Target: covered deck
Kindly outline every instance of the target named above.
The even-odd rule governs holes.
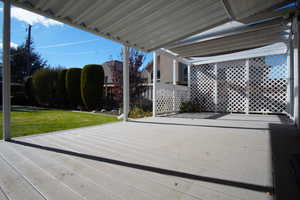
[[[262,120],[258,121],[259,116],[240,115],[239,120],[235,120],[236,116],[228,114],[227,119],[199,119],[167,117],[146,118],[125,123],[121,122],[105,125],[76,129],[14,139],[9,142],[0,142],[0,199],[140,199],[199,199],[203,200],[230,199],[271,199],[274,191],[273,178],[272,146],[273,128],[284,127],[285,132],[294,130],[285,122],[276,116],[261,116]]]

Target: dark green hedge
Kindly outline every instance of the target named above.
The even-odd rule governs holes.
[[[81,70],[80,68],[71,68],[67,70],[66,75],[66,90],[68,95],[68,99],[70,103],[70,104],[73,108],[77,108],[77,107],[82,105],[81,94],[80,88]]]
[[[29,105],[36,105],[35,95],[33,86],[32,77],[27,77],[25,80],[25,96]]]
[[[81,76],[81,94],[82,100],[87,110],[94,110],[99,108],[102,106],[103,102],[101,102],[103,97],[103,93],[104,75],[104,71],[101,65],[91,64],[92,65],[87,65],[82,69]]]
[[[57,99],[57,103],[58,107],[66,108],[68,105],[68,98],[66,94],[67,94],[66,87],[66,74],[68,70],[67,69],[63,69],[58,72],[57,89],[57,95],[56,93]]]
[[[32,77],[32,83],[36,99],[39,105],[48,106],[52,107],[52,106],[56,105],[56,87],[58,75],[58,70],[46,68],[45,69],[41,69],[35,72]]]

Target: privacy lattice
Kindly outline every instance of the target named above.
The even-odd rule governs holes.
[[[184,86],[181,86],[169,84],[156,83],[156,113],[159,114],[163,114],[167,113],[178,112],[182,103],[189,100],[189,91],[188,87]]]
[[[282,113],[286,111],[287,107],[287,72],[288,74],[287,57],[285,54],[260,57],[234,61],[200,65],[192,67],[191,74],[191,100],[196,103],[199,103],[203,111],[235,112],[270,113]]]

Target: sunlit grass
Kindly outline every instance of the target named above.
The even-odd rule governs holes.
[[[85,113],[68,111],[60,110],[52,110],[44,109],[29,107],[18,107],[13,109],[11,113],[11,136],[16,137],[49,132],[69,129],[101,124],[114,122],[118,121],[116,117],[111,115],[94,113]],[[1,122],[1,130],[0,139],[2,139],[2,111],[0,116]]]

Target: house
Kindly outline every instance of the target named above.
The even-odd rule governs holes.
[[[122,79],[123,68],[123,64],[121,61],[115,60],[109,60],[111,61],[104,62],[102,65],[104,72],[105,75],[104,80],[104,90],[106,98],[111,98],[118,93],[119,90],[116,86],[116,82],[120,81],[117,79]],[[152,97],[152,91],[151,74],[146,70],[140,72],[142,77],[145,81],[142,87],[147,87],[143,91],[141,95],[147,99],[151,99]]]
[[[121,61],[115,60],[110,60],[112,61],[108,61],[102,64],[103,69],[105,74],[104,83],[105,85],[109,85],[113,86],[116,80],[113,79],[115,79],[121,77],[119,76],[115,76],[114,78],[114,72],[119,72],[117,73],[118,75],[122,74],[123,68],[123,64]],[[145,79],[145,83],[151,83],[151,73],[147,70],[145,70],[141,72],[142,77]]]
[[[158,56],[158,58],[157,81],[161,83],[172,84],[173,82],[173,59],[170,57],[163,54],[162,54]],[[188,79],[188,68],[186,64],[180,62],[176,62],[176,66],[175,79],[177,85],[187,85]],[[153,75],[152,71],[153,67],[153,61],[152,61],[145,67],[145,71],[147,71],[150,75],[150,79],[152,83]]]

